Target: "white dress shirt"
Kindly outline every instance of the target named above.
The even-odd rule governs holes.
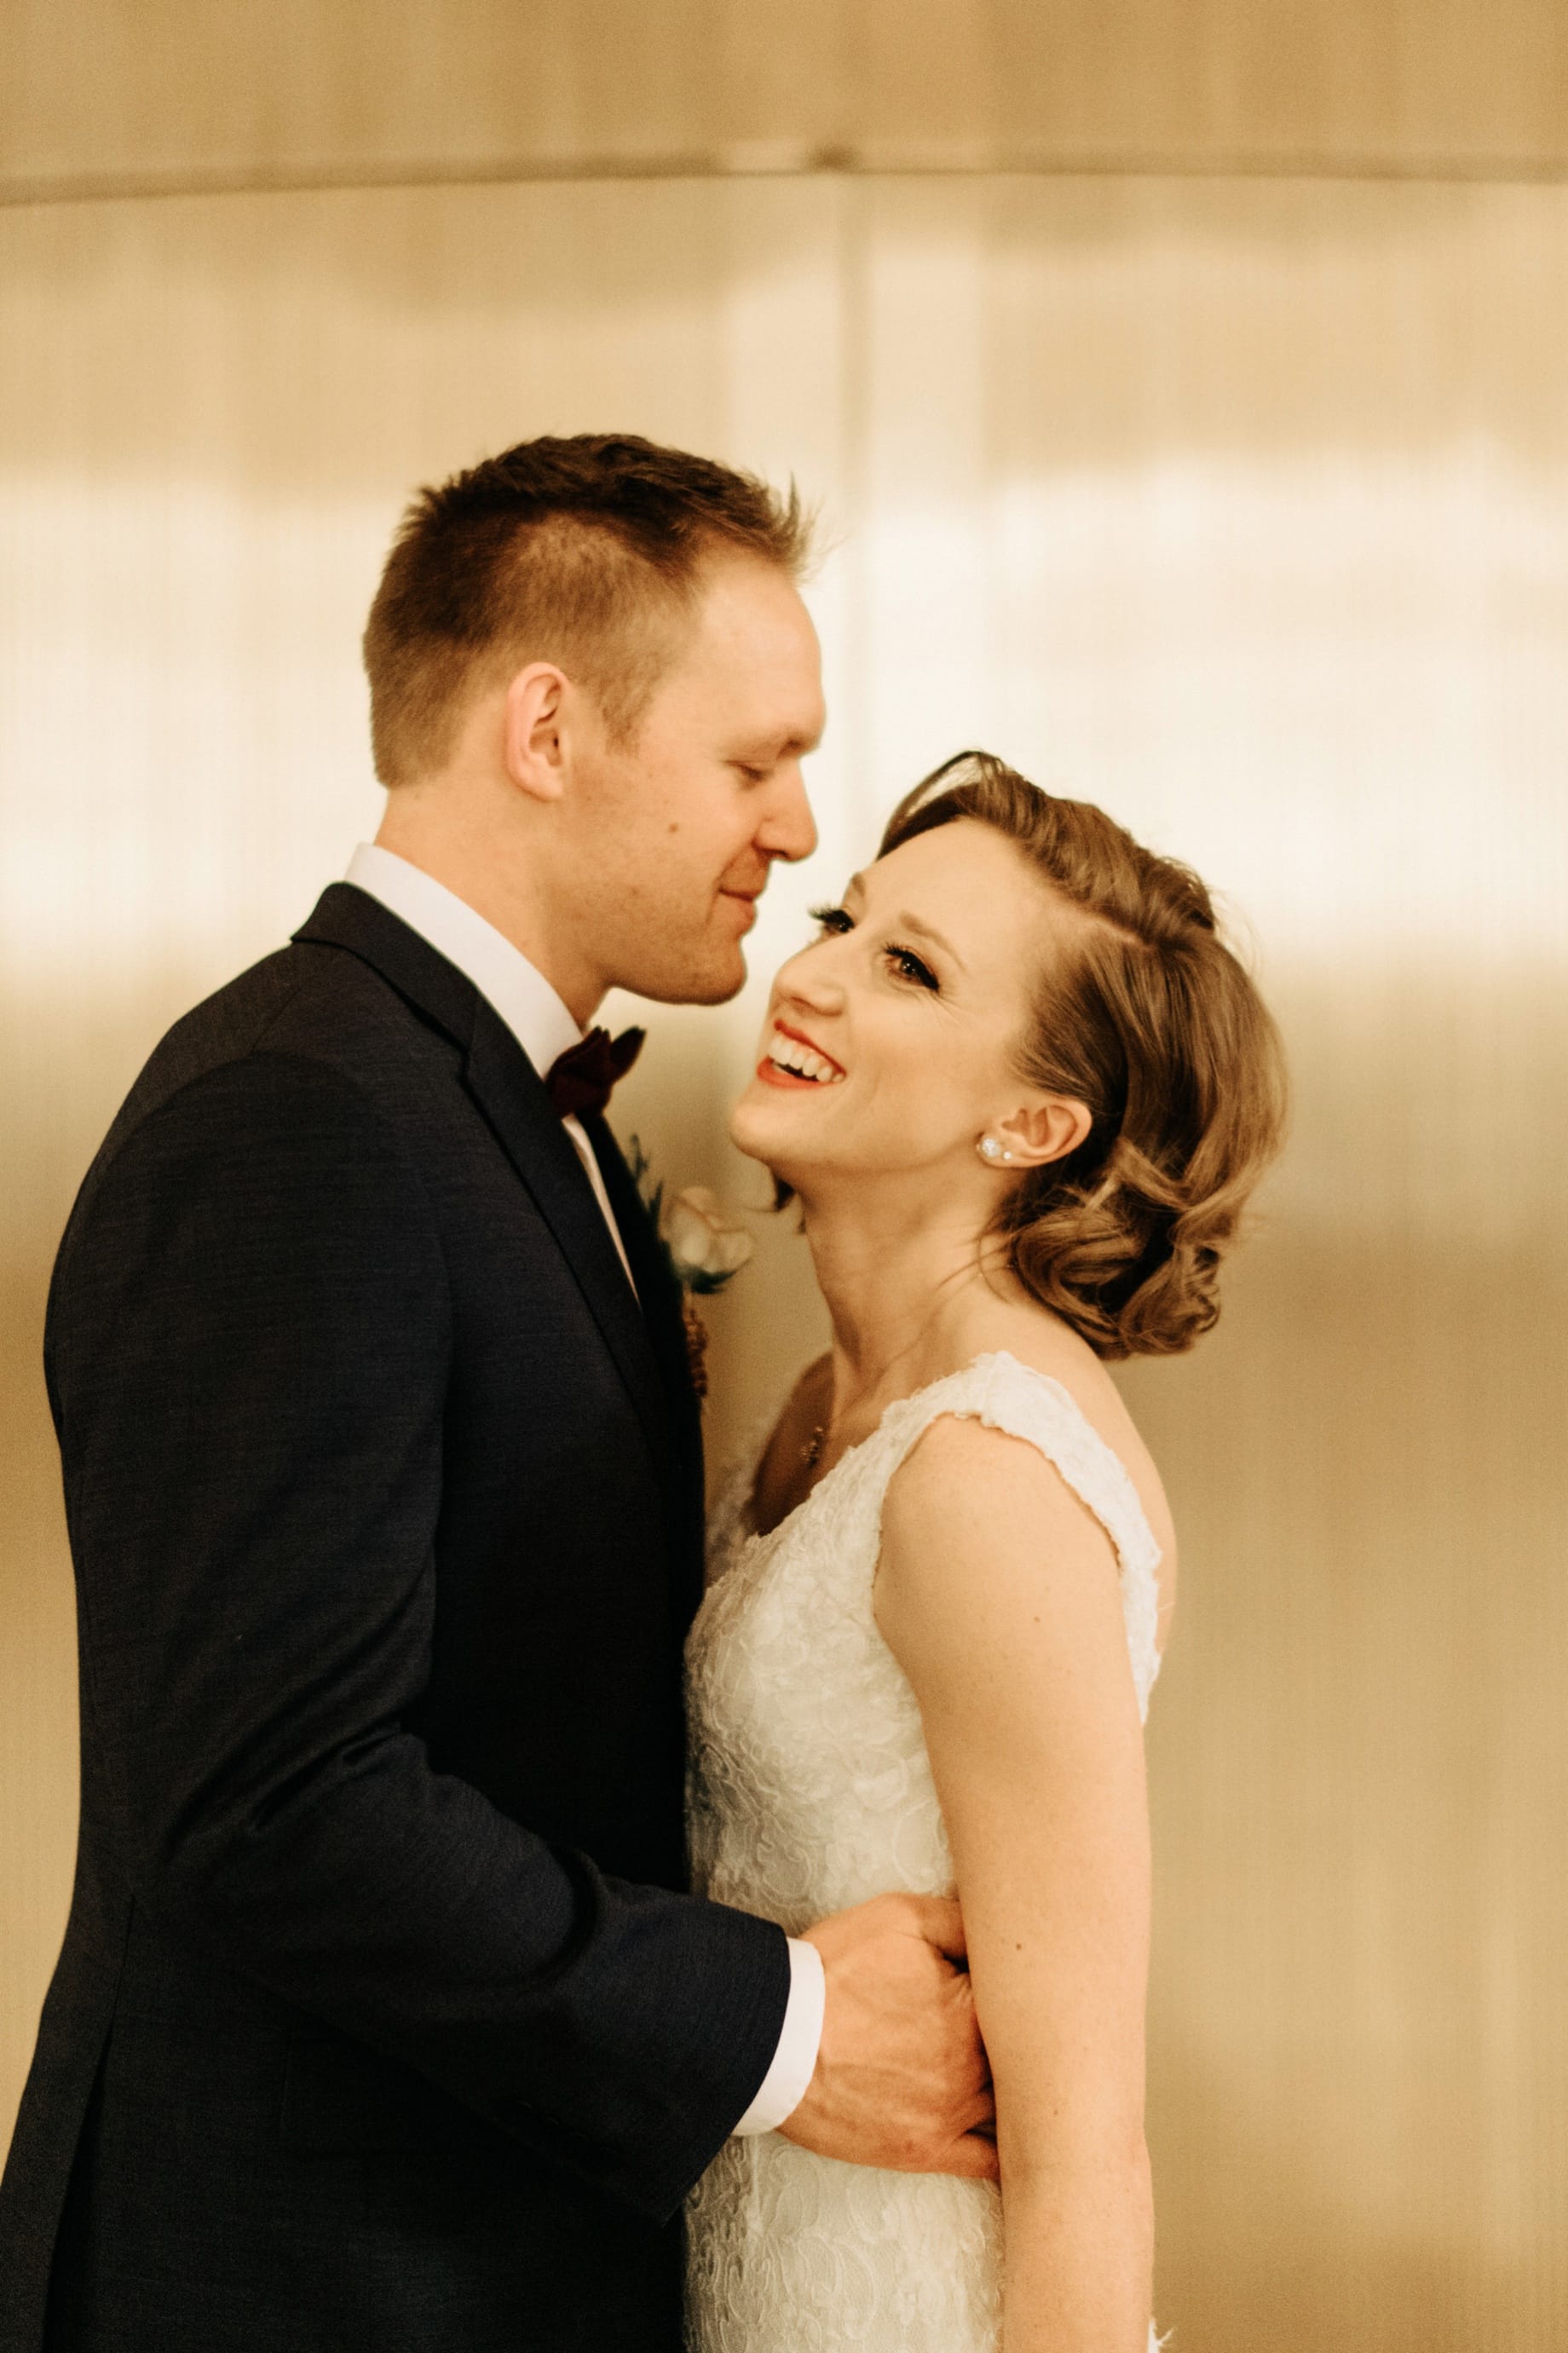
[[[458,895],[420,869],[381,846],[361,844],[354,852],[344,880],[387,907],[468,978],[514,1035],[542,1078],[560,1054],[580,1041],[584,1032],[552,987],[512,943]],[[778,2046],[761,2087],[733,2132],[748,2136],[778,2128],[802,2100],[816,2068],[826,2004],[823,1963],[815,1947],[802,1939],[789,1939],[790,1994]],[[576,1118],[568,1116],[562,1123],[575,1148],[628,1277],[632,1279],[626,1254],[589,1139]]]

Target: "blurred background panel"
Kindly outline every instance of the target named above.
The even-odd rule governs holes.
[[[1160,1884],[1151,2038],[1163,2321],[1205,2352],[1552,2353],[1568,2340],[1563,1683],[1568,1124],[1568,18],[1539,0],[826,6],[269,5],[12,2],[0,152],[0,1054],[7,1136],[0,1272],[5,1551],[0,1652],[0,2138],[8,2127],[68,1898],[75,1810],[71,1592],[37,1354],[47,1269],[74,1187],[133,1071],[170,1018],[286,935],[377,818],[355,641],[407,490],[527,433],[623,426],[802,481],[833,543],[814,586],[834,720],[813,776],[824,848],[769,892],[746,997],[721,1015],[666,1010],[616,1112],[667,1174],[760,1205],[763,1181],[722,1143],[723,1105],[749,1066],[766,978],[914,775],[977,741],[1194,863],[1220,891],[1288,1029],[1296,1128],[1213,1337],[1191,1360],[1129,1369],[1126,1388],[1167,1472],[1184,1539],[1185,1596],[1150,1735]],[[760,1256],[715,1312],[714,1454],[776,1399],[821,1335],[799,1241],[759,1210]]]
[[[1549,174],[1568,163],[1568,20],[1558,0],[7,0],[5,78],[0,85],[0,169],[35,195],[349,181],[706,170],[1087,168]]]

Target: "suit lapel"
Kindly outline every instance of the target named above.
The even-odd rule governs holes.
[[[592,1145],[627,1254],[647,1324],[675,1405],[684,1408],[696,1403],[690,1382],[680,1293],[664,1248],[608,1123],[602,1115],[587,1115],[582,1123]]]
[[[636,1405],[664,1478],[670,1480],[673,1429],[650,1332],[575,1149],[522,1049],[485,998],[476,994],[476,1013],[465,1072],[468,1087],[556,1238]]]
[[[593,1116],[584,1121],[627,1252],[649,1335],[659,1362],[671,1417],[681,1445],[686,1480],[685,1502],[691,1522],[689,1533],[700,1561],[704,1513],[701,1425],[699,1401],[692,1384],[681,1291],[612,1131],[604,1117]]]
[[[521,1046],[474,985],[404,921],[353,885],[331,885],[295,939],[344,948],[368,965],[464,1050],[464,1083],[556,1240],[632,1398],[664,1485],[679,1499],[686,1484],[680,1444],[658,1352],[577,1154]]]

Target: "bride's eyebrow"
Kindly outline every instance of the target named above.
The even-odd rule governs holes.
[[[904,912],[889,919],[889,928],[898,934],[912,935],[947,957],[960,972],[967,970],[963,960],[942,934],[911,913]],[[865,896],[864,875],[858,872],[850,877],[845,887],[844,896],[847,901],[852,894],[861,898]]]
[[[900,935],[911,935],[943,955],[961,971],[965,969],[963,959],[943,935],[915,914],[904,912],[891,919],[891,929]]]

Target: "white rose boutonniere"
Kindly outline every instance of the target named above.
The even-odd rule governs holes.
[[[754,1238],[738,1215],[725,1208],[709,1187],[686,1187],[667,1199],[663,1181],[655,1181],[640,1140],[634,1136],[627,1146],[630,1168],[671,1272],[681,1290],[688,1353],[693,1385],[699,1397],[707,1395],[705,1363],[707,1333],[693,1298],[720,1293],[754,1251]]]
[[[684,1289],[700,1295],[719,1292],[752,1255],[756,1244],[751,1233],[734,1214],[726,1210],[708,1187],[692,1187],[674,1195],[663,1210],[661,1229],[675,1271]]]

